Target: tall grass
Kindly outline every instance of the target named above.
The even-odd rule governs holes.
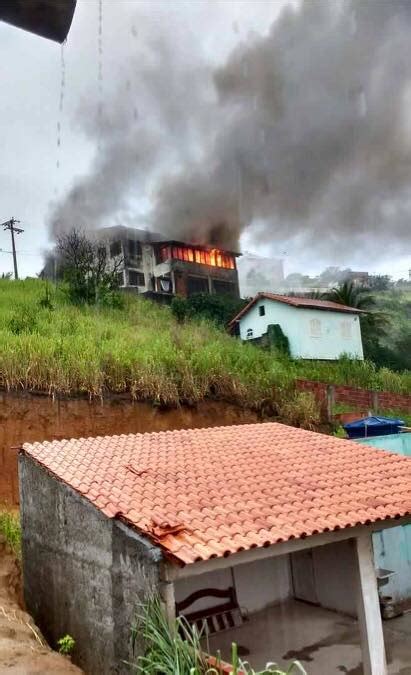
[[[18,513],[9,511],[9,510],[1,508],[0,511],[0,533],[4,538],[7,545],[15,556],[20,559],[21,555],[21,532],[20,521]]]
[[[168,307],[161,307],[138,297],[126,297],[123,309],[106,309],[90,307],[75,307],[67,304],[64,294],[57,288],[51,288],[51,307],[42,301],[46,294],[46,282],[38,280],[14,281],[0,280],[0,388],[41,391],[49,394],[103,396],[110,392],[129,393],[133,398],[150,400],[157,404],[175,405],[181,402],[194,403],[208,396],[217,396],[237,401],[247,406],[259,407],[266,401],[280,401],[288,397],[295,377],[303,377],[405,393],[411,391],[411,373],[398,374],[384,369],[378,371],[372,364],[343,360],[339,363],[297,362],[234,339],[209,322],[192,322],[181,325],[175,322]]]

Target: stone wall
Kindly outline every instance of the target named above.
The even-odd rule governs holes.
[[[123,663],[131,658],[130,631],[138,603],[145,599],[149,590],[159,589],[161,554],[159,550],[119,522],[108,518],[73,490],[50,475],[29,457],[19,454],[19,466],[24,592],[27,608],[51,644],[55,646],[59,637],[70,634],[76,641],[73,660],[90,675],[103,675],[110,673],[127,673],[130,669]]]

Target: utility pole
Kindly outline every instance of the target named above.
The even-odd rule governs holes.
[[[14,233],[18,234],[24,232],[24,230],[20,228],[15,227],[15,224],[21,222],[12,217],[10,220],[5,222],[0,225],[6,230],[10,230],[11,234],[12,245],[12,249],[14,268],[14,276],[17,281],[18,278],[17,258],[16,254],[15,241]]]

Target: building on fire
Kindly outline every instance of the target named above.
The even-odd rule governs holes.
[[[115,226],[99,230],[99,239],[107,245],[110,258],[120,257],[124,262],[119,273],[119,287],[125,289],[133,289],[139,293],[144,293],[154,296],[169,296],[178,295],[186,297],[196,293],[225,294],[239,298],[239,286],[236,259],[238,253],[217,249],[211,246],[201,246],[168,239],[160,234],[123,226]]]

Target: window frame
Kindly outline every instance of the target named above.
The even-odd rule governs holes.
[[[128,270],[128,285],[133,287],[137,286],[145,286],[145,277],[144,272],[142,272],[138,270]],[[142,278],[143,279],[143,283],[139,283],[137,279],[137,283],[132,283],[131,279],[131,275],[137,275],[137,277],[140,277],[140,282]]]
[[[322,324],[321,319],[315,318],[313,318],[309,320],[309,331],[310,337],[317,338],[321,338],[322,336]]]

